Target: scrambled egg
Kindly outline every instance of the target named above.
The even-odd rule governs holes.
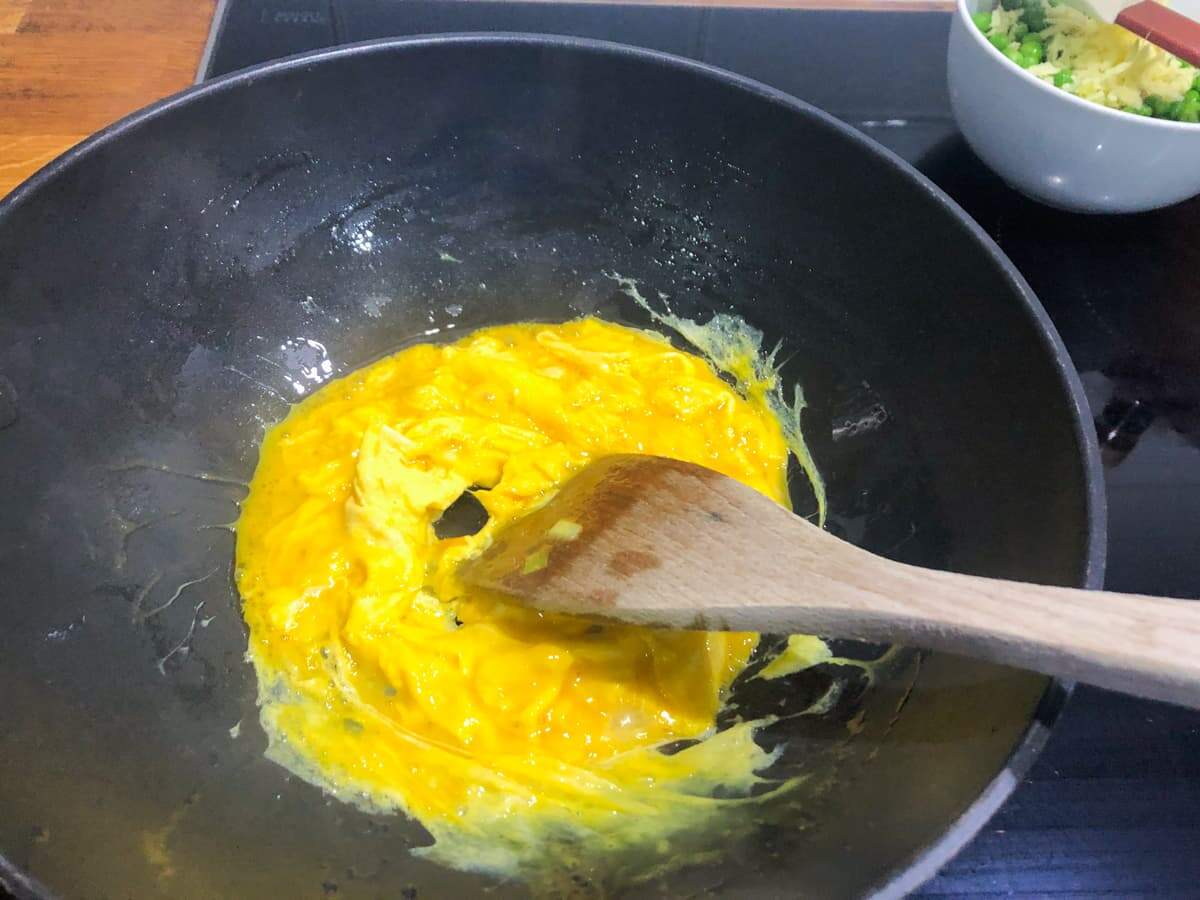
[[[314,784],[372,811],[401,810],[421,821],[435,842],[419,852],[450,865],[551,886],[563,879],[637,877],[720,852],[719,842],[753,826],[756,806],[791,785],[764,781],[761,772],[776,758],[753,741],[761,720],[716,730],[715,723],[730,685],[757,646],[757,635],[635,629],[543,614],[464,587],[454,574],[460,560],[486,546],[495,530],[552,495],[557,486],[594,457],[615,453],[657,454],[706,465],[787,504],[786,467],[790,447],[810,466],[795,429],[780,425],[777,386],[751,365],[743,374],[759,380],[736,391],[705,361],[652,334],[589,318],[560,325],[522,324],[483,329],[451,345],[416,345],[321,388],[267,434],[237,529],[237,571],[271,757]],[[474,493],[490,517],[477,535],[438,540],[433,523],[466,490]],[[815,661],[829,654],[810,638],[800,648]]]

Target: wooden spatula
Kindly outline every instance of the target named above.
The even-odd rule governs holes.
[[[474,584],[504,591],[540,608],[667,627],[811,634],[900,643],[960,653],[1152,698],[1200,707],[1200,602],[1043,586],[930,570],[890,561],[840,540],[730,478],[698,466],[655,457],[624,455],[598,459],[567,483],[549,503],[499,532],[488,551],[462,564],[461,575]]]
[[[1196,66],[1200,66],[1200,23],[1153,0],[1063,0],[1069,5],[1094,18],[1121,26],[1153,44]]]

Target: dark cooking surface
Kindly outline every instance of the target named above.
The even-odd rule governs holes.
[[[615,285],[634,278],[681,317],[743,313],[781,348],[782,378],[809,388],[808,433],[828,490],[831,530],[904,561],[1067,584],[1100,585],[1104,555],[1103,476],[1083,388],[1049,319],[1012,266],[946,195],[847,125],[775,90],[667,54],[564,37],[463,35],[369,42],[242,72],[124,121],[54,164],[0,205],[0,366],[21,404],[0,445],[0,471],[13,473],[1,504],[0,753],[0,877],[22,884],[17,867],[67,897],[303,897],[336,889],[340,896],[526,896],[519,884],[496,884],[404,852],[430,837],[404,817],[375,817],[302,784],[264,756],[238,601],[229,576],[232,521],[267,423],[278,420],[299,386],[356,367],[416,338],[505,321],[598,314],[645,326],[648,314]],[[745,682],[738,714],[780,710],[764,741],[783,740],[773,771],[800,779],[770,810],[797,827],[724,831],[721,857],[622,896],[790,896],[800,884],[814,897],[857,897],[873,885],[919,886],[980,828],[1030,768],[1066,695],[1038,676],[944,654],[900,653],[880,661],[875,678],[835,689],[844,672],[808,670],[792,682]],[[650,860],[630,856],[618,869],[572,868],[570,883],[600,896]],[[819,690],[833,705],[790,715]],[[812,496],[797,478],[795,503],[812,510]]]
[[[383,0],[230,0],[208,73],[219,74],[264,60],[317,47],[377,37],[449,31],[516,30],[566,33],[630,42],[702,59],[778,86],[851,122],[916,165],[952,194],[994,236],[1029,280],[1056,324],[1082,374],[1105,448],[1110,524],[1108,586],[1114,589],[1200,597],[1200,301],[1200,200],[1145,216],[1095,219],[1052,212],[1023,200],[987,172],[958,137],[949,113],[944,74],[944,48],[949,16],[937,13],[859,13]],[[920,896],[1198,896],[1200,856],[1200,714],[1081,688],[1069,705],[1045,753],[1026,782],[992,823]]]

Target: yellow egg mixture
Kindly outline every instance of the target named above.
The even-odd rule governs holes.
[[[237,572],[272,758],[333,794],[371,810],[401,810],[419,820],[436,841],[421,852],[449,865],[552,886],[568,875],[640,877],[713,852],[753,816],[748,810],[789,785],[772,782],[764,793],[761,773],[775,758],[752,739],[762,720],[714,730],[727,691],[757,644],[757,635],[648,630],[545,615],[463,586],[455,575],[458,562],[487,545],[496,529],[549,498],[562,482],[593,458],[614,453],[656,454],[709,466],[787,504],[786,467],[790,448],[810,467],[795,428],[781,425],[775,372],[742,361],[737,391],[704,358],[677,350],[662,336],[588,318],[562,324],[520,324],[484,329],[450,345],[416,345],[323,387],[268,432],[237,529]],[[438,540],[433,526],[443,511],[470,488],[491,517],[475,536]],[[686,739],[700,740],[677,753],[659,748]],[[829,656],[817,641],[812,659]]]

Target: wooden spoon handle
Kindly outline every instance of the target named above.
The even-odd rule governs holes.
[[[691,624],[709,628],[781,633],[811,633],[898,643],[959,653],[1151,698],[1200,708],[1200,602],[1195,601],[1038,585],[925,569],[893,562],[842,542],[788,514],[770,515],[759,509],[754,543],[739,543],[737,528],[726,534],[724,564],[707,569],[694,561],[689,572],[648,571],[658,585],[662,576],[689,582],[694,603]],[[630,619],[630,607],[639,606],[637,622],[687,627],[680,611],[654,602],[654,584],[641,591],[636,574],[620,601],[622,618]],[[708,553],[718,559],[714,545]]]
[[[1200,602],[1036,585],[925,570],[893,563],[882,569],[871,567],[873,586],[861,586],[874,595],[869,607],[827,608],[819,618],[828,633],[872,640],[886,640],[970,655],[1141,696],[1195,707],[1200,706]],[[811,612],[798,604],[787,608],[799,613],[785,630],[803,630],[814,624]],[[783,609],[768,617],[772,626],[783,625]],[[888,598],[904,597],[902,604]]]
[[[692,596],[749,600],[737,610],[706,610],[705,620],[725,620],[730,627],[761,631],[814,633],[900,643],[960,653],[1155,699],[1200,707],[1200,602],[1039,585],[927,569],[894,562],[842,541],[729,480],[711,479],[702,495],[730,526],[725,530],[703,528],[699,517],[692,518],[689,535],[706,546],[697,556],[723,560],[695,578],[707,587]],[[738,584],[753,585],[754,598],[736,593]],[[803,578],[803,593],[790,588]],[[770,597],[784,601],[772,607]],[[740,571],[730,572],[731,559]]]
[[[702,535],[695,521],[690,535],[707,546],[692,555],[691,573],[671,572],[671,576],[692,581],[694,598],[704,598],[696,607],[706,627],[777,633],[812,633],[898,643],[959,653],[1155,699],[1200,707],[1200,602],[1040,585],[926,569],[894,562],[848,544],[777,507],[758,502],[743,524],[737,522],[748,501],[740,485],[724,481],[708,498],[714,507],[719,493],[734,491],[741,508],[716,507],[732,528]],[[625,607],[641,601],[635,583],[620,602]],[[706,571],[697,556],[724,560]],[[651,622],[658,610],[648,610],[642,621]],[[736,606],[721,604],[722,597],[737,600]],[[683,625],[679,619],[661,624]]]
[[[1200,66],[1200,23],[1152,0],[1145,1],[1126,8],[1116,18],[1116,24],[1195,66]]]

